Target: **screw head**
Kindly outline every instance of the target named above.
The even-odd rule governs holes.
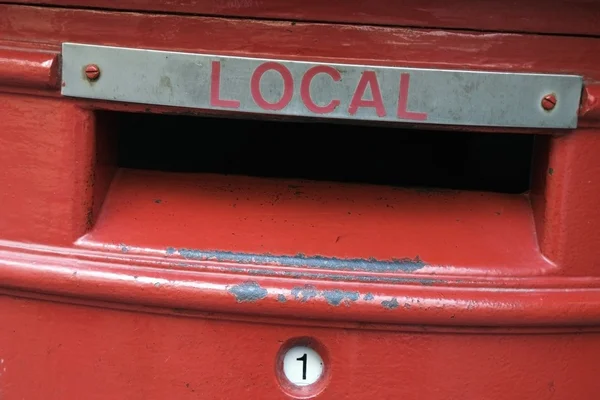
[[[542,98],[541,105],[544,110],[549,111],[553,110],[555,107],[557,103],[557,99],[555,94],[547,94]]]
[[[88,80],[93,81],[98,79],[100,75],[100,68],[96,65],[94,64],[90,64],[85,67],[85,74]]]

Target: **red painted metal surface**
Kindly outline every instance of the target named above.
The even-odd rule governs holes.
[[[0,48],[0,84],[8,86],[27,87],[35,87],[43,89],[54,89],[58,87],[59,80],[58,69],[58,57],[56,53],[46,52],[36,52],[14,49]]]
[[[233,399],[239,398],[286,399],[275,378],[274,363],[279,348],[290,338],[307,335],[314,336],[330,353],[331,373],[328,386],[319,398],[367,398],[446,399],[451,398],[513,400],[517,398],[552,399],[589,399],[590,389],[598,389],[596,361],[600,356],[599,333],[551,335],[508,335],[501,337],[471,333],[455,334],[433,334],[383,330],[291,326],[282,324],[254,323],[202,316],[193,317],[172,317],[7,298],[1,298],[0,311],[10,329],[0,329],[0,342],[20,344],[3,349],[0,380],[6,399],[101,399],[112,398],[129,399],[200,398]],[[36,380],[24,379],[24,371]]]
[[[445,0],[411,0],[399,2],[394,0],[381,0],[370,2],[355,0],[334,0],[330,1],[312,0],[291,0],[285,1],[269,0],[121,0],[117,2],[109,0],[13,0],[0,2],[36,5],[40,4],[81,8],[81,7],[112,10],[126,10],[237,17],[346,23],[355,24],[384,25],[396,26],[498,31],[547,33],[581,35],[596,35],[600,33],[597,22],[600,18],[600,4],[594,0],[524,0],[514,4],[498,1],[458,0],[449,5]]]
[[[596,62],[600,44],[596,38],[575,37],[443,31],[394,29],[379,27],[262,21],[129,13],[113,13],[0,5],[0,27],[4,40],[27,41],[55,45],[57,51],[62,41],[85,43],[249,56],[297,59],[325,60],[378,65],[402,65],[416,67],[470,69],[508,71],[569,73],[584,75],[588,82],[600,81],[600,76]],[[252,39],[251,43],[239,39],[250,35]]]
[[[491,399],[596,399],[600,350],[600,215],[596,204],[600,194],[598,70],[600,43],[598,38],[371,27],[74,10],[0,4],[0,298],[0,399],[30,399],[289,398],[278,382],[277,354],[288,341],[302,337],[312,338],[326,351],[327,375],[318,398]],[[182,110],[60,98],[57,84],[60,43],[65,41],[256,56],[488,70],[576,73],[583,76],[586,84],[580,115],[580,130],[539,135],[531,193],[517,195],[362,187],[354,185],[140,171],[119,168],[115,159],[116,120],[104,111],[187,112]],[[552,21],[541,14],[532,27],[552,33],[571,17]],[[450,27],[479,28],[459,19]],[[524,30],[519,19],[505,29]],[[267,17],[279,16],[257,7]],[[493,17],[486,28],[496,30]],[[571,29],[585,29],[585,21]],[[203,12],[182,7],[181,12]]]

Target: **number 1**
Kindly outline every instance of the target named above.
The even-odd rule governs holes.
[[[303,363],[303,374],[302,379],[305,380],[306,380],[307,364],[307,355],[306,353],[301,357],[297,358],[296,360],[304,362]]]

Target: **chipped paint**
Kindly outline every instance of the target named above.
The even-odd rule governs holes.
[[[350,302],[354,302],[358,300],[360,296],[359,292],[354,292],[339,290],[328,290],[322,292],[322,295],[330,305],[339,306],[343,301],[347,306]]]
[[[310,285],[306,285],[303,287],[296,287],[291,290],[291,293],[294,298],[302,302],[305,302],[317,296],[318,292],[314,286]]]
[[[176,249],[172,247],[169,247],[166,249],[166,253],[167,255],[171,255],[175,254],[177,250]]]
[[[264,276],[287,277],[295,279],[315,279],[337,281],[377,283],[410,284],[418,284],[426,286],[437,284],[444,284],[450,282],[443,280],[417,276],[411,277],[376,275],[362,275],[338,273],[327,273],[308,271],[293,271],[261,267],[253,268],[244,267],[244,268],[229,266],[220,266],[216,264],[210,266],[199,264],[188,264],[178,263],[174,265],[184,266],[200,270],[208,270],[222,272],[245,274],[256,276]],[[167,248],[167,255],[172,254],[168,250],[173,248]],[[459,283],[464,283],[469,282],[464,280]],[[451,281],[455,283],[460,281]]]
[[[366,301],[372,301],[374,299],[374,295],[373,294],[369,292],[370,293],[365,294],[363,298]]]
[[[399,304],[396,298],[392,298],[391,300],[385,300],[381,302],[381,305],[385,308],[390,309],[394,309],[398,307],[399,305]]]
[[[311,268],[335,270],[343,271],[374,272],[413,272],[418,270],[426,265],[418,256],[411,258],[393,259],[389,261],[378,260],[373,258],[369,259],[344,259],[332,257],[316,256],[307,256],[300,253],[295,256],[277,256],[269,254],[253,254],[229,252],[194,250],[196,249],[179,249],[178,252],[181,256],[187,259],[206,261],[233,262],[247,264],[278,265],[295,266]]]
[[[260,286],[257,282],[253,281],[249,281],[238,285],[232,286],[228,291],[235,296],[237,302],[254,302],[265,298],[268,294],[267,290]]]
[[[286,295],[280,294],[277,297],[277,301],[283,303],[287,301],[286,297],[284,296]]]

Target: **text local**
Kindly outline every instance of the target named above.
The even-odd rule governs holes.
[[[292,99],[294,91],[294,80],[292,74],[285,65],[275,62],[266,62],[259,65],[252,74],[250,82],[251,95],[257,106],[268,111],[279,111],[285,108]],[[361,75],[347,109],[348,114],[355,115],[360,108],[373,108],[379,117],[386,117],[389,111],[385,109],[377,76],[374,71],[365,70]],[[335,67],[324,65],[319,65],[309,68],[303,75],[300,84],[300,95],[303,103],[310,112],[317,114],[327,114],[333,112],[342,102],[338,99],[332,99],[327,105],[317,105],[310,96],[310,85],[313,78],[319,74],[326,74],[334,81],[338,81],[342,78],[340,73]],[[396,113],[397,118],[405,120],[420,121],[427,121],[427,113],[410,111],[407,110],[410,77],[410,73],[401,73],[398,102]],[[210,101],[211,106],[225,108],[236,109],[240,107],[240,100],[223,98],[220,93],[221,71],[220,61],[212,61]],[[277,71],[283,80],[283,93],[279,100],[273,103],[265,100],[260,91],[260,82],[263,75],[270,70]],[[372,95],[371,99],[364,98],[368,87]]]

